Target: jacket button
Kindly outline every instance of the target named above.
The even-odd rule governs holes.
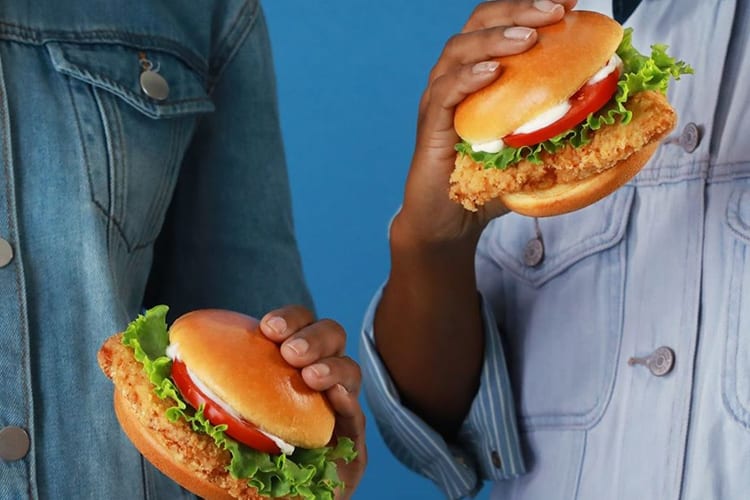
[[[165,101],[169,95],[169,85],[165,78],[155,71],[151,70],[146,70],[141,73],[140,78],[141,89],[147,96],[157,101]]]
[[[684,127],[680,136],[679,143],[685,152],[690,153],[696,150],[701,141],[702,136],[700,128],[694,123],[690,122]]]
[[[0,430],[0,458],[5,461],[14,461],[19,460],[26,456],[30,449],[30,440],[28,435],[24,429],[14,426],[9,426]]]
[[[7,266],[11,262],[13,258],[13,250],[11,246],[7,240],[0,238],[0,268]]]
[[[671,348],[664,346],[658,348],[648,356],[643,358],[632,357],[628,360],[628,364],[632,366],[637,364],[646,366],[654,376],[660,377],[666,375],[672,371],[675,361],[675,353]]]
[[[673,350],[668,347],[662,346],[657,349],[650,357],[651,358],[648,364],[648,367],[652,374],[656,376],[663,376],[669,373],[672,369],[674,365],[675,357]]]
[[[540,264],[544,258],[544,246],[541,238],[531,238],[526,245],[523,256],[524,263],[529,267],[534,267]]]

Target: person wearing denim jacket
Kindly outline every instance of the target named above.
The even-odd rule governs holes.
[[[170,305],[170,321],[187,310],[209,307],[227,308],[264,318],[264,331],[277,341],[307,339],[308,353],[297,355],[285,343],[282,352],[291,363],[302,368],[322,359],[331,369],[330,375],[316,378],[314,370],[302,370],[308,385],[327,392],[344,426],[361,450],[359,463],[343,472],[353,490],[364,463],[361,410],[356,400],[360,377],[353,361],[343,356],[344,331],[333,322],[315,323],[293,231],[290,195],[278,117],[274,76],[266,24],[258,0],[169,1],[38,0],[0,2],[0,360],[0,499],[39,498],[181,498],[189,495],[148,465],[121,432],[112,407],[113,384],[100,372],[95,355],[105,338],[120,331],[146,307],[160,303]]]
[[[750,97],[750,3],[746,0],[617,1],[601,0],[486,1],[478,6],[462,33],[452,38],[434,69],[422,102],[421,117],[443,117],[422,123],[401,209],[390,226],[391,272],[384,287],[376,294],[365,319],[360,345],[366,392],[376,423],[391,450],[404,464],[433,481],[449,499],[473,495],[488,481],[492,499],[537,500],[561,499],[734,500],[750,498]],[[536,41],[533,27],[553,23],[572,7],[611,14],[624,4],[638,4],[623,24],[633,27],[633,45],[645,53],[654,42],[668,45],[670,54],[689,63],[695,71],[670,86],[668,95],[678,114],[678,125],[639,174],[628,184],[601,201],[576,212],[538,220],[504,212],[500,204],[489,204],[473,216],[446,198],[454,157],[453,108],[464,96],[504,76],[491,57],[523,51]]]

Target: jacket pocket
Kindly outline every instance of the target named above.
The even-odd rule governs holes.
[[[750,430],[750,289],[746,288],[750,280],[750,186],[735,189],[730,196],[727,208],[727,223],[731,234],[729,254],[729,288],[727,308],[727,335],[724,356],[724,369],[722,375],[722,387],[724,404],[737,421]]]
[[[96,43],[48,43],[46,47],[54,67],[68,82],[84,158],[80,160],[84,166],[92,203],[106,220],[109,238],[120,238],[129,252],[151,244],[160,231],[178,175],[181,162],[190,141],[200,114],[213,111],[214,107],[207,93],[203,75],[172,50],[144,49],[129,45]],[[145,68],[151,68],[168,86],[168,94],[155,99],[146,94],[139,79]]]
[[[626,186],[598,203],[579,211],[550,219],[539,219],[537,229],[534,219],[511,214],[495,221],[483,235],[482,251],[478,254],[479,286],[493,308],[504,342],[522,426],[526,428],[588,428],[596,423],[605,410],[613,388],[622,329],[626,246],[623,242],[634,194],[634,190]],[[540,236],[543,243],[544,257],[540,263],[524,255],[529,242]]]

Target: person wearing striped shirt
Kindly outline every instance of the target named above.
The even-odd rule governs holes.
[[[750,0],[615,1],[599,0],[485,1],[476,9],[460,34],[451,38],[433,70],[421,103],[417,140],[402,207],[390,224],[391,271],[385,284],[375,295],[364,321],[360,357],[368,402],[382,436],[398,460],[435,482],[449,499],[475,495],[488,480],[492,499],[540,500],[569,499],[741,499],[750,491],[750,146],[747,136],[750,125]],[[678,125],[642,171],[627,185],[592,206],[566,215],[534,220],[489,204],[474,217],[447,199],[446,189],[454,158],[453,109],[465,96],[504,76],[483,64],[494,57],[526,50],[536,41],[533,28],[557,21],[571,8],[601,11],[634,28],[633,45],[645,52],[652,43],[667,43],[671,55],[689,63],[695,71],[670,88],[669,99],[678,112]]]

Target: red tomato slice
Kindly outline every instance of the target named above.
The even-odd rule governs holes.
[[[212,425],[227,425],[226,434],[230,436],[239,442],[256,450],[272,454],[278,454],[282,452],[270,438],[263,434],[253,425],[230,414],[207,396],[194,384],[187,371],[186,365],[182,361],[173,360],[171,374],[172,378],[180,392],[187,402],[195,408],[204,405],[204,415]]]
[[[616,91],[620,70],[615,70],[602,80],[592,85],[586,85],[577,91],[570,99],[571,108],[561,119],[545,127],[534,132],[509,135],[502,139],[506,145],[516,148],[538,144],[573,128],[587,118],[589,114],[599,110],[609,101]]]

